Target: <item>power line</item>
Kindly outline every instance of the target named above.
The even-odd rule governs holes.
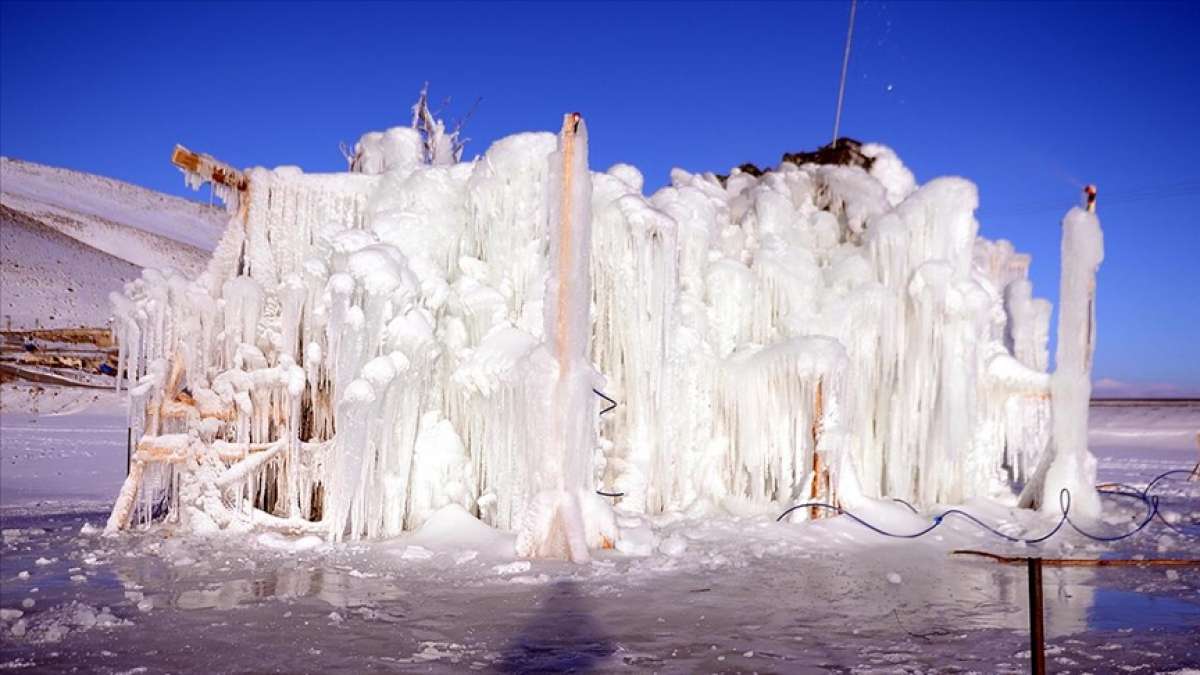
[[[844,53],[840,80],[832,142],[835,144],[839,136],[840,120],[843,102],[848,65],[850,54],[856,9],[856,0],[851,0],[848,31],[844,49]]]

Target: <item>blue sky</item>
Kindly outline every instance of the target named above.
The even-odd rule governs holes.
[[[296,164],[311,172],[341,170],[338,141],[352,142],[364,131],[407,123],[409,105],[426,79],[436,100],[451,95],[450,118],[483,99],[467,127],[469,156],[510,132],[556,128],[561,112],[580,109],[589,119],[594,167],[627,161],[643,169],[649,189],[661,186],[671,167],[721,171],[747,160],[770,166],[784,150],[810,149],[829,140],[849,3],[461,4],[28,4],[5,2],[0,5],[0,153],[10,156],[102,174],[193,198],[166,159],[176,141],[242,166]],[[1200,3],[936,3],[860,2],[842,128],[845,135],[892,145],[922,182],[947,173],[966,176],[980,185],[982,233],[1032,253],[1035,293],[1057,300],[1060,217],[1086,182],[1097,182],[1107,250],[1099,279],[1097,377],[1124,382],[1124,389],[1200,393],[1200,219],[1200,39]]]

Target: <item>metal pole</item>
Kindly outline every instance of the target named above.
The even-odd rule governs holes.
[[[1035,675],[1044,675],[1046,671],[1044,641],[1042,571],[1042,559],[1031,557],[1027,559],[1029,589],[1030,621],[1031,671]]]
[[[843,61],[836,109],[832,143],[836,143],[839,136],[840,122],[848,64],[850,56],[852,36],[856,9],[856,0],[851,0],[848,31],[844,49]]]
[[[1193,470],[1192,474],[1188,477],[1188,481],[1200,481],[1200,462],[1198,462]],[[1196,441],[1198,450],[1200,450],[1200,432],[1197,432],[1196,437]]]
[[[129,476],[131,468],[131,459],[132,437],[132,431],[131,427],[127,427],[127,443],[126,466],[126,475]]]

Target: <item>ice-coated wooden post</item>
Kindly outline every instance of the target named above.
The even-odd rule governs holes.
[[[807,501],[833,503],[833,498],[828,467],[824,463],[818,448],[822,432],[822,421],[824,413],[824,401],[823,378],[818,378],[814,395],[811,435],[813,452],[811,486]],[[816,519],[830,516],[834,513],[822,507],[810,506],[809,511],[810,519]]]
[[[536,468],[539,491],[529,505],[517,542],[518,553],[527,557],[568,559],[578,563],[590,560],[580,494],[587,488],[595,443],[590,364],[586,356],[590,329],[591,286],[589,257],[591,183],[588,171],[586,128],[580,113],[565,114],[550,184],[548,229],[551,241],[550,277],[546,289],[545,336],[557,367],[553,381],[547,384],[552,388],[542,464]]]
[[[1089,318],[1086,328],[1085,346],[1086,352],[1086,369],[1090,375],[1094,350],[1095,309],[1096,283],[1095,270],[1093,270],[1088,282],[1087,305],[1088,309],[1087,314]],[[1096,210],[1098,190],[1094,185],[1089,184],[1084,190],[1086,203],[1086,211],[1090,214],[1095,214]]]
[[[1103,234],[1095,210],[1095,191],[1091,190],[1087,208],[1072,208],[1063,219],[1061,265],[1056,362],[1056,369],[1051,378],[1051,401],[1053,417],[1053,441],[1018,501],[1019,506],[1041,508],[1057,514],[1063,489],[1070,493],[1071,515],[1081,517],[1099,517],[1101,510],[1099,495],[1094,488],[1097,464],[1088,447],[1087,432],[1093,358],[1095,347],[1095,315],[1096,275],[1103,258]]]
[[[570,318],[576,309],[571,306],[573,276],[589,272],[574,269],[572,263],[573,208],[572,197],[576,135],[581,118],[578,112],[565,116],[561,133],[562,183],[559,219],[559,245],[557,265],[557,322],[555,338],[555,350],[560,370],[560,382],[570,369],[573,354],[570,350]]]
[[[132,462],[128,475],[124,481],[106,525],[105,533],[110,535],[128,527],[133,508],[145,469],[145,462],[139,459]]]
[[[547,317],[546,328],[548,338],[553,334],[553,348],[558,368],[552,424],[557,460],[561,462],[558,489],[573,490],[585,487],[581,482],[591,455],[590,439],[594,410],[583,401],[591,401],[590,387],[586,386],[587,346],[590,335],[591,280],[590,275],[590,178],[588,174],[586,128],[579,112],[564,115],[559,144],[560,176],[558,200],[557,222],[549,225],[558,229],[551,237],[553,279],[549,294],[554,304],[552,317]]]

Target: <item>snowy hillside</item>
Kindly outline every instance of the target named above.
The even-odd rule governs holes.
[[[140,267],[174,268],[193,276],[201,271],[227,219],[222,209],[184,200],[104,177],[0,157],[0,203],[3,209],[3,313],[11,317],[13,328],[31,328],[36,320],[42,327],[103,326],[111,314],[106,295],[140,274]]]
[[[17,328],[38,326],[51,327],[104,326],[111,313],[106,294],[140,275],[140,269],[131,263],[86,245],[22,213],[0,205],[0,273],[3,277],[2,311],[6,322]]]

